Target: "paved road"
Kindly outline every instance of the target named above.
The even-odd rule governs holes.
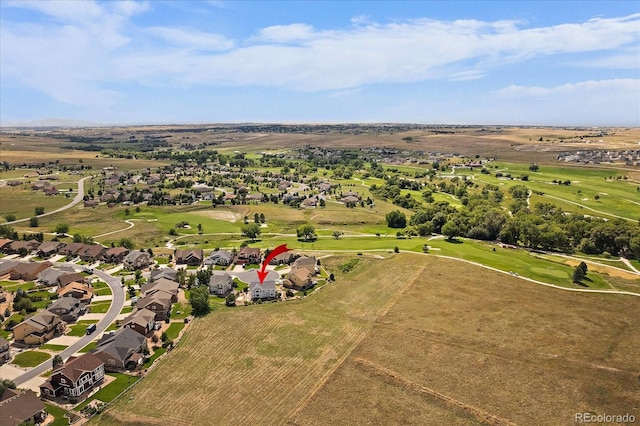
[[[121,311],[125,301],[125,294],[119,279],[111,276],[101,271],[95,271],[94,274],[108,284],[112,291],[113,295],[113,299],[110,307],[104,318],[98,323],[96,331],[90,335],[85,335],[77,342],[63,351],[59,354],[64,360],[80,350],[90,343],[97,335],[105,330],[114,321]],[[17,386],[33,378],[38,376],[52,367],[50,359],[26,372],[13,380]],[[71,264],[64,264],[68,266],[78,266]]]
[[[84,193],[84,181],[93,177],[94,176],[88,176],[83,178],[78,181],[78,193],[70,203],[64,206],[50,212],[45,213],[37,216],[38,218],[43,217],[61,212],[66,210],[74,206],[83,201]],[[14,224],[28,221],[31,218],[25,218],[23,219],[16,220],[14,221],[4,223],[6,224]]]

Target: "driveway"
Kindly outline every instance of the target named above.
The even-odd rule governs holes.
[[[106,283],[110,287],[113,294],[113,300],[108,311],[97,325],[96,331],[90,335],[86,335],[82,337],[75,343],[70,346],[59,354],[63,360],[65,360],[86,346],[115,321],[124,305],[125,299],[125,295],[124,290],[121,286],[120,279],[109,275],[101,271],[94,271],[94,274]],[[46,371],[51,368],[51,360],[47,361],[18,376],[13,380],[15,384],[19,386],[28,381],[35,378]],[[40,383],[44,382],[43,378]],[[68,263],[63,265],[68,266]]]

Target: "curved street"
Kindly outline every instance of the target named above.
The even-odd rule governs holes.
[[[105,316],[96,326],[96,331],[90,335],[85,335],[78,341],[58,354],[65,360],[86,346],[97,337],[96,336],[105,331],[115,320],[123,308],[125,300],[125,293],[122,287],[119,279],[103,272],[95,270],[94,273],[97,277],[106,282],[112,291],[113,297],[111,305]],[[52,360],[50,359],[31,369],[13,380],[16,385],[19,385],[38,376],[52,367]],[[78,266],[71,264],[63,264],[67,266]]]
[[[84,193],[84,181],[93,177],[94,176],[88,176],[83,178],[78,181],[78,193],[70,203],[57,209],[50,212],[47,212],[41,215],[35,216],[39,218],[55,214],[66,210],[74,206],[83,201]],[[14,224],[28,221],[31,218],[25,218],[4,223],[7,224]]]

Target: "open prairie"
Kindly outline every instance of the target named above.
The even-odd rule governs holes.
[[[98,424],[249,424],[480,424],[569,424],[576,412],[639,414],[639,384],[640,334],[639,299],[632,296],[584,294],[553,290],[457,261],[413,254],[400,254],[381,259],[362,256],[351,273],[337,275],[337,281],[299,302],[269,304],[221,310],[194,321],[176,349],[151,373],[94,421]],[[333,271],[350,259],[336,256],[323,259],[323,264]]]

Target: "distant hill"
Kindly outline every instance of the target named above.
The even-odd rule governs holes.
[[[103,126],[106,124],[88,121],[56,118],[52,118],[48,119],[44,119],[27,121],[0,122],[0,127],[92,127]]]

